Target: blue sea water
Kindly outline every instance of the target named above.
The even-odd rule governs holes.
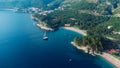
[[[49,40],[47,41],[42,40],[43,34],[44,31],[40,29],[35,25],[37,23],[30,19],[30,14],[24,13],[15,13],[12,11],[0,11],[0,68],[115,68],[115,67],[104,59],[98,56],[94,57],[85,53],[82,51],[78,50],[73,46],[70,43],[76,35],[77,36],[82,36],[75,32],[67,30],[61,29],[57,30],[59,31],[51,32],[47,32],[47,36],[49,37]]]

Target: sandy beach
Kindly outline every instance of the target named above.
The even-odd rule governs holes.
[[[102,57],[115,66],[117,67],[115,68],[120,68],[120,60],[112,56],[111,54],[103,52],[105,53],[101,54],[96,54]],[[82,50],[86,52],[87,51],[86,47],[80,47],[78,46],[73,42],[70,43],[78,49]]]
[[[77,28],[71,27],[61,27],[67,30],[71,30],[83,35],[86,36],[87,34],[85,30],[81,30]]]
[[[117,67],[115,68],[120,68],[120,60],[119,60],[111,55],[112,54],[106,53],[105,52],[101,55],[99,56],[101,56],[111,63]]]

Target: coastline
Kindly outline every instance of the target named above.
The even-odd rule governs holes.
[[[101,54],[95,54],[101,56],[102,57],[106,60],[112,64],[117,68],[120,68],[120,60],[119,60],[111,55],[111,54],[103,52],[105,53]],[[83,35],[84,36],[88,35],[86,34],[88,33],[84,30],[82,30],[72,27],[60,27],[66,30],[70,30],[78,33]],[[83,50],[86,54],[87,52],[87,48],[85,47],[80,47],[78,46],[73,42],[70,43],[78,49]],[[42,25],[43,28],[40,29],[52,30],[50,29],[45,27],[45,29]],[[36,25],[39,27],[41,27],[41,25],[39,24]]]
[[[49,31],[53,31],[53,29],[42,25],[43,24],[38,23],[40,24],[37,24],[38,27],[45,30]]]
[[[100,55],[102,57],[115,66],[117,67],[115,68],[120,68],[120,60],[119,60],[111,55],[112,54],[106,53],[104,51],[104,53]]]
[[[103,52],[103,54],[96,54],[102,57],[106,60],[112,64],[117,68],[120,68],[120,60],[119,60],[111,55],[111,54]],[[87,53],[87,49],[84,47],[80,47],[78,46],[73,42],[70,43],[78,49],[82,50],[86,53]]]
[[[112,64],[117,68],[120,68],[120,60],[112,56],[111,54],[103,52],[103,54],[96,54],[102,57],[106,60]],[[87,34],[85,30],[81,30],[73,27],[61,27],[64,29],[73,31],[83,35],[84,36],[88,35]],[[87,52],[87,51],[86,47],[80,47],[78,46],[73,42],[70,43],[78,49],[83,50],[86,54]]]
[[[61,27],[64,29],[73,31],[83,35],[84,36],[88,35],[86,34],[88,33],[84,30],[82,30],[72,27]]]
[[[70,61],[70,65],[72,60],[73,60],[73,62],[75,61],[73,59],[71,59],[71,56],[69,61]],[[12,64],[15,62],[13,61],[13,63],[12,62],[10,62]],[[43,58],[47,58],[43,56]],[[22,59],[18,59],[18,61]],[[59,32],[56,35],[59,34]],[[79,59],[76,59],[76,60],[79,60]],[[33,28],[31,28],[32,30]],[[37,45],[36,47],[38,47]],[[39,49],[41,51],[40,48]],[[77,58],[79,58],[79,56]],[[63,38],[61,39],[62,40]],[[64,50],[63,53],[64,53]],[[34,52],[31,52],[34,53]],[[14,55],[14,52],[13,55]],[[59,63],[59,60],[58,63]],[[23,23],[24,24],[24,22]],[[38,41],[39,42],[39,40]],[[54,42],[54,40],[53,41]],[[66,57],[66,55],[65,56]],[[8,57],[9,58],[9,56]],[[3,61],[3,62],[5,62]],[[30,26],[31,26],[31,25]],[[40,34],[40,33],[39,33]],[[63,37],[63,36],[62,36]],[[71,37],[70,37],[71,38]],[[28,38],[29,39],[29,38]],[[69,39],[69,38],[68,38]],[[68,43],[68,42],[67,42]],[[15,44],[16,45],[16,44]],[[60,45],[61,45],[61,44]],[[21,45],[20,45],[21,46]],[[23,47],[24,47],[24,46]],[[51,46],[50,47],[51,47]],[[57,46],[56,47],[57,47]],[[32,51],[33,51],[33,50]],[[35,51],[36,51],[36,50]],[[12,54],[12,53],[11,54]],[[65,54],[66,54],[66,53]],[[31,54],[30,54],[31,55]],[[35,54],[36,55],[36,54]],[[49,54],[48,54],[49,55]],[[56,57],[56,56],[55,57]],[[48,57],[47,57],[48,58]],[[76,58],[76,57],[75,58]],[[69,58],[68,58],[69,59]],[[40,59],[41,60],[41,59]],[[61,60],[61,59],[60,59]],[[68,61],[68,60],[67,60]],[[2,61],[1,61],[2,62]],[[45,61],[46,62],[46,61]],[[33,63],[34,64],[34,63]],[[78,63],[79,64],[79,63]],[[76,65],[76,64],[75,65]],[[89,66],[89,65],[88,66]],[[63,67],[64,67],[64,66]]]

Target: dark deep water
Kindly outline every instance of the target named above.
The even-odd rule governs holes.
[[[47,34],[49,38],[49,40],[47,41],[42,40],[43,32],[43,30],[41,30],[37,27],[35,25],[36,23],[30,19],[30,14],[20,13],[15,13],[12,11],[0,11],[0,68],[116,68],[108,62],[102,58],[98,56],[97,57],[93,57],[83,52],[78,50],[70,44],[70,43],[76,35],[77,36],[82,36],[77,33],[67,30],[61,29],[57,31],[53,32],[47,32]],[[71,62],[70,60],[71,58]]]

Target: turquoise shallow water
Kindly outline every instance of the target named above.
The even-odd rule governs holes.
[[[0,68],[115,68],[114,66],[102,58],[98,56],[97,57],[93,57],[90,55],[86,54],[83,52],[79,50],[78,50],[73,46],[70,43],[76,35],[77,36],[83,36],[76,33],[68,30],[60,29],[58,31],[52,32],[47,32],[47,34],[49,38],[49,40],[47,41],[42,40],[43,32],[43,30],[41,30],[37,27],[35,25],[36,23],[30,19],[30,14],[20,13],[15,13],[11,11],[0,11]]]

